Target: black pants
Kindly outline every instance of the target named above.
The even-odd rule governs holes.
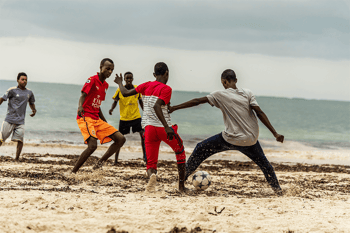
[[[236,146],[229,143],[224,140],[221,133],[209,138],[197,144],[193,152],[189,158],[186,163],[186,179],[196,170],[201,163],[212,155],[223,151],[232,150],[237,150],[241,152],[247,156],[258,165],[264,174],[267,181],[274,190],[281,190],[276,176],[274,170],[272,166],[267,159],[258,141],[255,145],[249,146]]]

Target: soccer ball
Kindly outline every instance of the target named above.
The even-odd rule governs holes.
[[[196,190],[204,190],[208,188],[210,186],[211,182],[211,178],[208,172],[203,171],[199,171],[195,173],[192,178],[192,183]]]

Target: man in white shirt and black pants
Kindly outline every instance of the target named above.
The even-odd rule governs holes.
[[[272,188],[278,194],[283,194],[272,166],[267,159],[258,141],[259,129],[258,122],[255,113],[261,121],[271,132],[278,142],[284,143],[284,136],[277,133],[269,121],[265,114],[260,108],[252,92],[246,89],[236,87],[237,80],[235,72],[231,69],[227,69],[222,73],[221,80],[225,90],[215,91],[204,97],[194,99],[189,101],[169,108],[169,111],[172,112],[180,109],[192,107],[200,104],[207,103],[218,108],[222,111],[225,127],[224,131],[205,140],[197,144],[196,147],[186,163],[186,179],[193,173],[204,160],[217,153],[228,150],[238,150],[254,161],[264,173],[265,177]]]

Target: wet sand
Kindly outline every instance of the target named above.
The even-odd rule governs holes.
[[[156,192],[151,193],[144,192],[147,181],[144,163],[141,159],[141,152],[131,148],[122,150],[122,159],[118,166],[112,166],[112,160],[108,161],[102,170],[92,171],[92,166],[99,158],[92,155],[76,175],[70,173],[84,146],[63,146],[59,149],[45,151],[47,146],[43,145],[33,146],[35,153],[28,153],[32,150],[29,145],[18,163],[13,160],[14,144],[0,148],[0,153],[7,153],[0,157],[0,232],[350,232],[350,166],[333,164],[317,163],[272,162],[281,185],[285,192],[284,196],[277,196],[269,187],[262,173],[255,164],[249,161],[239,161],[232,159],[221,159],[236,155],[219,155],[220,160],[214,158],[203,163],[199,169],[210,173],[213,183],[206,191],[181,194],[176,191],[177,171],[174,155],[163,149],[160,158]],[[193,188],[190,181],[186,181],[186,187]],[[298,157],[296,153],[290,150],[289,155]],[[268,156],[275,150],[265,151]],[[105,152],[103,147],[96,154]],[[66,152],[60,154],[61,149]]]

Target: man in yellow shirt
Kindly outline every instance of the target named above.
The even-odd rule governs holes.
[[[120,113],[119,132],[124,135],[130,133],[130,127],[133,133],[138,132],[140,133],[142,149],[143,153],[143,158],[146,163],[147,158],[145,153],[143,131],[141,123],[141,115],[139,109],[138,102],[143,110],[143,106],[142,97],[140,93],[128,97],[124,97],[118,88],[113,97],[114,102],[113,103],[109,112],[110,116],[117,105],[119,100],[120,104],[119,105]],[[124,75],[124,79],[126,83],[125,88],[129,90],[137,87],[137,85],[133,85],[133,74],[130,72],[126,72]],[[118,164],[119,150],[115,153],[115,161],[114,165]]]

